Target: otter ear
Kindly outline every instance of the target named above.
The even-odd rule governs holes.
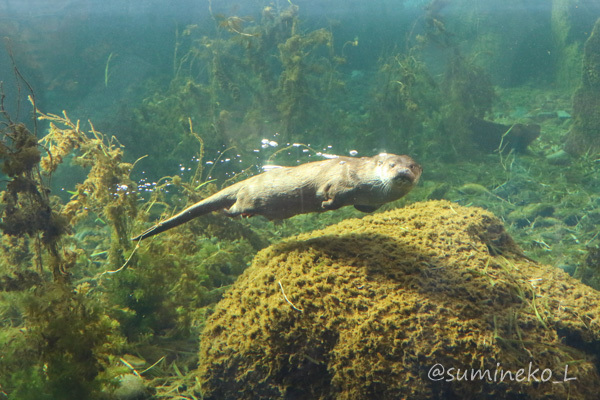
[[[379,207],[380,206],[364,205],[354,205],[355,209],[362,212],[369,213],[374,211],[378,209]]]

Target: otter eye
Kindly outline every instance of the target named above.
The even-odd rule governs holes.
[[[395,167],[396,164],[394,162],[390,162],[390,164],[389,164],[391,168]]]

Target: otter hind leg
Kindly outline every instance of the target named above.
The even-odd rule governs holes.
[[[241,211],[239,206],[237,206],[237,202],[230,207],[225,209],[223,209],[223,211],[227,216],[234,217],[246,213],[246,211],[242,210]]]
[[[238,215],[247,216],[257,215],[257,210],[253,205],[253,201],[240,201],[239,196],[234,203],[230,207],[223,210],[225,214],[231,217],[240,216]]]

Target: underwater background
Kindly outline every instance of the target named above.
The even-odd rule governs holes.
[[[171,0],[0,0],[1,161],[0,184],[0,399],[401,398],[594,398],[600,367],[599,295],[600,277],[600,3],[596,0],[345,0],[265,1]],[[262,172],[264,165],[292,165],[322,159],[324,154],[372,156],[382,152],[411,155],[424,169],[419,185],[406,197],[381,209],[390,213],[368,217],[350,207],[271,223],[262,217],[234,219],[218,214],[206,215],[137,245],[129,239],[155,223],[233,183]],[[579,381],[544,389],[533,383],[503,388],[429,381],[421,375],[438,360],[466,368],[500,359],[529,363],[512,351],[534,360],[568,359],[578,366]],[[462,301],[474,297],[482,324],[458,320],[425,337],[433,343],[445,343],[444,331],[480,344],[462,348],[458,339],[435,351],[412,354],[390,351],[410,342],[387,332],[415,332],[450,315],[472,315]],[[402,227],[388,231],[386,215],[421,233],[402,234]],[[353,283],[356,278],[377,286],[363,299]],[[419,281],[421,286],[410,299],[389,299]],[[364,276],[341,268],[344,262],[361,272],[362,258],[372,260]],[[361,312],[373,319],[353,331],[350,321]],[[394,306],[422,319],[416,322],[387,312]],[[480,330],[491,336],[480,343],[460,335]],[[438,302],[418,297],[439,290],[449,296]],[[403,259],[413,260],[398,273],[385,269]],[[306,337],[304,345],[284,347],[279,338],[288,344]],[[446,301],[465,308],[435,308]],[[413,253],[393,250],[402,241]],[[473,356],[452,358],[457,348]],[[323,319],[301,319],[311,311]],[[468,278],[482,284],[460,286]],[[354,359],[370,360],[366,365],[354,365]],[[371,328],[384,320],[398,323]],[[419,270],[420,279],[404,279]],[[457,234],[444,239],[443,229]]]

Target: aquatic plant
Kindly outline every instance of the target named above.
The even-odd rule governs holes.
[[[225,179],[225,173],[231,174],[248,168],[256,162],[254,151],[266,134],[279,137],[274,140],[288,142],[298,141],[301,135],[304,141],[324,142],[325,133],[345,130],[344,119],[348,117],[336,105],[335,98],[341,97],[344,85],[336,69],[345,60],[335,55],[333,35],[330,29],[319,29],[306,32],[301,29],[297,5],[284,8],[264,8],[260,20],[244,16],[211,14],[214,22],[214,35],[206,35],[206,28],[193,24],[177,30],[174,51],[173,76],[167,88],[154,83],[148,83],[146,99],[133,111],[135,117],[132,121],[128,114],[122,123],[128,125],[128,131],[141,133],[124,139],[124,143],[134,156],[141,157],[146,150],[153,162],[140,164],[146,172],[156,177],[177,169],[182,161],[193,158],[193,137],[188,134],[188,119],[192,120],[196,130],[204,137],[207,160],[212,160],[225,149],[230,152],[228,157],[240,162],[224,166],[230,170],[215,169],[212,178]],[[158,150],[153,146],[139,147],[138,137],[162,144]]]
[[[13,317],[3,320],[2,346],[6,354],[0,361],[0,387],[20,398],[62,398],[66,399],[99,398],[103,390],[111,385],[114,375],[110,373],[112,355],[120,351],[123,343],[116,321],[101,312],[102,303],[98,298],[85,295],[85,286],[76,288],[70,281],[76,270],[79,250],[63,244],[73,226],[73,215],[66,211],[74,209],[61,206],[60,199],[50,196],[47,180],[67,153],[75,147],[84,147],[88,144],[77,129],[69,134],[58,134],[56,128],[51,137],[46,137],[46,147],[40,147],[35,132],[31,132],[23,123],[13,121],[1,103],[3,118],[0,145],[0,157],[3,172],[10,178],[0,195],[0,211],[2,219],[2,261],[0,265],[2,276],[0,303],[3,314],[12,313]],[[97,142],[85,149],[92,154],[95,149],[102,149]],[[4,309],[5,301],[17,300],[8,309]],[[37,112],[34,99],[31,94],[32,111]],[[95,188],[101,187],[101,179],[97,177]],[[57,155],[54,159],[50,149]]]
[[[423,61],[419,60],[418,50],[414,49],[405,54],[394,54],[381,61],[378,71],[378,80],[373,103],[370,107],[368,126],[369,133],[364,139],[371,142],[393,143],[403,151],[407,151],[407,145],[412,142],[418,146],[420,143],[414,143],[414,138],[419,137],[418,132],[422,130],[423,121],[429,119],[431,114],[439,107],[437,96],[437,84],[429,73]]]
[[[70,200],[61,210],[61,214],[70,225],[75,225],[93,212],[111,226],[111,244],[108,254],[109,263],[115,268],[119,268],[125,261],[123,252],[132,248],[130,240],[130,221],[135,219],[137,211],[136,184],[128,177],[134,165],[122,161],[123,151],[115,137],[108,138],[96,130],[90,121],[90,136],[81,130],[79,122],[73,123],[64,111],[62,116],[40,113],[40,120],[50,120],[50,128],[48,133],[41,141],[48,151],[47,155],[41,159],[41,168],[48,173],[54,172],[65,157],[77,149],[79,154],[73,159],[73,163],[89,170],[87,177],[82,183],[78,184]]]
[[[584,49],[582,72],[581,85],[575,93],[573,97],[573,113],[574,121],[565,144],[565,149],[569,152],[575,155],[581,155],[586,153],[595,154],[600,153],[600,140],[597,133],[600,129],[600,114],[598,110],[600,107],[600,97],[598,94],[600,90],[600,19],[598,19],[595,24],[591,34],[585,44]]]
[[[555,81],[556,85],[564,90],[569,92],[580,83],[580,77],[582,57],[581,50],[582,45],[580,41],[575,40],[573,33],[574,24],[586,25],[575,16],[575,12],[580,6],[567,0],[555,0],[555,5],[552,9],[551,19],[552,37],[556,48],[553,52],[557,69]]]
[[[492,85],[489,74],[484,70],[476,65],[473,60],[466,58],[456,49],[447,66],[442,87],[442,92],[447,100],[442,110],[442,128],[445,133],[443,141],[453,148],[467,148],[475,150],[476,142],[473,137],[471,129],[471,120],[476,119],[481,119],[491,112],[493,104],[496,98],[495,91]]]
[[[6,125],[1,132],[3,139],[0,143],[0,158],[2,162],[2,170],[10,179],[1,195],[2,208],[0,210],[1,222],[0,226],[4,234],[14,237],[28,237],[35,242],[35,262],[38,273],[43,274],[42,259],[42,246],[51,254],[50,265],[55,280],[61,280],[66,267],[62,264],[57,243],[58,238],[67,230],[66,223],[59,213],[51,207],[47,186],[43,180],[38,167],[41,157],[41,152],[38,147],[37,138],[24,124],[13,122],[5,112]]]
[[[299,131],[310,115],[318,115],[314,100],[327,95],[334,85],[338,85],[333,64],[325,57],[318,57],[318,48],[324,46],[327,50],[330,57],[333,53],[333,37],[331,32],[325,29],[319,29],[306,34],[299,34],[292,28],[291,36],[285,42],[278,45],[279,53],[282,69],[276,96],[279,100],[277,107],[283,119],[283,131],[289,136]],[[319,84],[315,84],[316,76],[319,76],[318,80]],[[312,61],[310,55],[317,58]]]
[[[242,272],[257,249],[266,246],[265,238],[253,233],[240,222],[209,215],[200,231],[165,235],[136,251],[130,240],[133,223],[147,219],[154,205],[162,204],[164,212],[171,212],[160,186],[168,184],[193,201],[216,190],[214,183],[202,181],[204,163],[200,162],[189,182],[174,177],[166,179],[155,188],[149,206],[138,212],[136,185],[128,178],[134,164],[123,161],[123,147],[115,140],[97,131],[91,123],[87,133],[64,112],[62,116],[40,113],[39,118],[50,123],[47,135],[40,141],[22,124],[7,123],[3,131],[1,158],[5,171],[12,179],[1,193],[3,220],[0,308],[3,320],[25,329],[8,329],[1,337],[6,356],[0,360],[0,371],[14,371],[10,374],[0,373],[0,384],[5,391],[20,394],[21,398],[98,398],[106,396],[118,382],[115,378],[123,368],[118,356],[124,349],[135,345],[152,349],[150,353],[169,352],[156,344],[157,338],[190,338],[194,344],[209,307],[220,298],[224,289]],[[51,197],[44,179],[57,171],[66,160],[87,169],[87,177],[70,192],[71,198],[64,203],[57,197]],[[188,120],[190,135],[197,140],[198,157],[202,160],[204,144]],[[48,270],[53,271],[53,279],[48,279]],[[190,346],[187,339],[180,347]]]

